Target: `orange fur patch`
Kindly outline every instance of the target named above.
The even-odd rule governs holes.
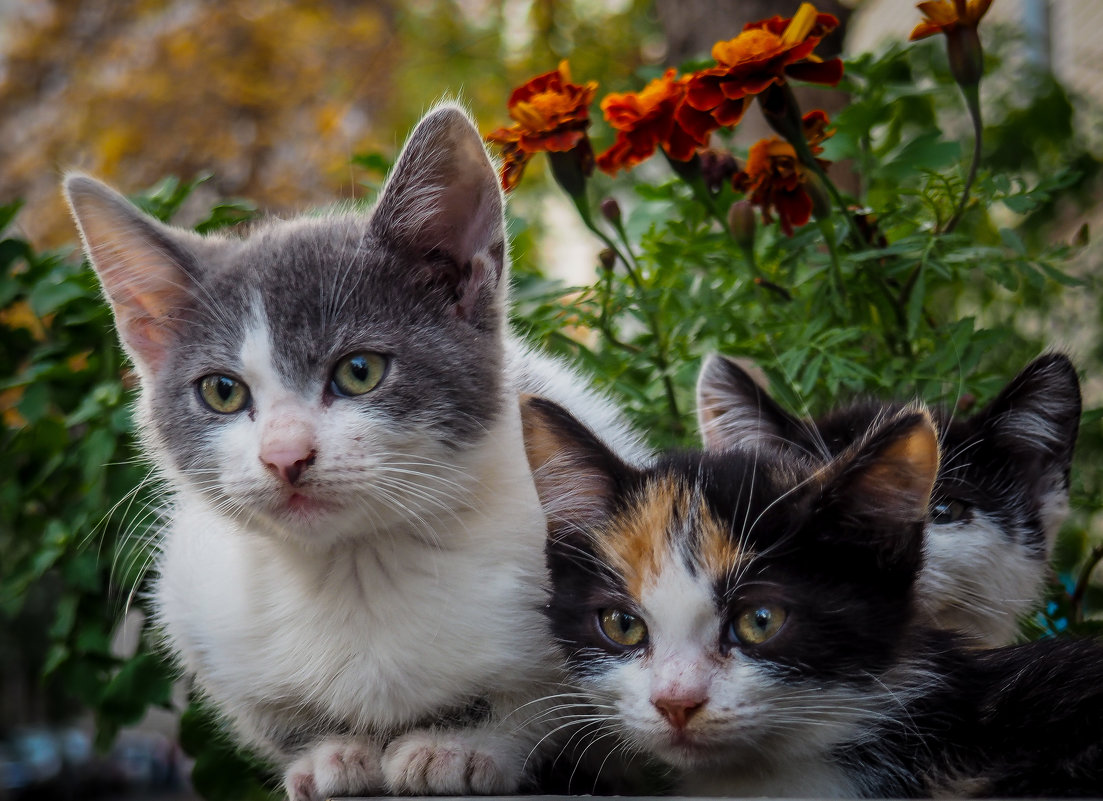
[[[687,520],[693,526],[696,542],[693,559],[710,578],[727,575],[739,561],[748,557],[729,537],[727,524],[714,517],[703,500],[695,495],[689,486],[670,476],[665,476],[650,483],[637,503],[610,523],[601,536],[600,545],[602,555],[624,580],[628,592],[635,598],[641,598],[644,589],[654,581],[668,561],[676,557],[677,539]]]

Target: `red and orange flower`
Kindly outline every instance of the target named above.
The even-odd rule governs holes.
[[[992,0],[928,0],[917,4],[918,9],[923,13],[925,19],[917,24],[909,36],[909,40],[914,41],[941,33],[947,34],[954,29],[960,27],[976,27],[990,7]]]
[[[779,137],[759,140],[750,148],[746,165],[733,179],[735,189],[746,194],[751,203],[759,207],[765,224],[772,224],[775,212],[784,234],[791,236],[795,227],[803,226],[810,220],[813,209],[813,200],[806,186],[809,179],[806,168],[801,163],[793,146]],[[820,144],[834,132],[828,129],[829,119],[823,110],[814,110],[804,116],[803,127],[813,153],[818,154],[824,150]],[[819,160],[822,166],[828,163]]]
[[[597,157],[597,164],[605,173],[614,174],[620,169],[630,169],[651,156],[659,146],[672,159],[678,161],[690,161],[698,149],[707,145],[709,133],[719,126],[709,114],[691,109],[682,112],[694,122],[692,130],[687,129],[677,118],[683,109],[689,76],[676,77],[676,70],[670,69],[662,76],[654,80],[638,93],[611,93],[602,100],[601,106],[606,119],[617,132],[613,145]]]
[[[711,53],[718,65],[694,74],[688,84],[685,108],[709,113],[720,126],[730,126],[739,123],[752,98],[776,83],[784,82],[788,78],[834,86],[842,79],[843,65],[840,59],[822,60],[812,52],[821,40],[838,26],[838,20],[832,14],[818,13],[811,3],[803,3],[792,18],[775,17],[746,25],[742,33],[733,39],[716,43]],[[695,133],[692,119],[683,119],[681,124],[688,130]]]
[[[592,169],[592,153],[586,131],[590,123],[589,108],[597,89],[597,83],[592,81],[583,85],[572,83],[567,61],[563,61],[556,70],[535,77],[513,91],[507,103],[507,110],[514,123],[511,127],[497,129],[486,136],[487,141],[500,145],[503,161],[501,177],[503,188],[508,191],[514,188],[519,181],[524,168],[531,156],[539,152],[566,153],[578,148],[584,150],[588,157],[589,168]]]

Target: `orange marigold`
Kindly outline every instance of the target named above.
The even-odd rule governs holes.
[[[511,127],[498,129],[487,135],[486,140],[502,147],[503,166],[501,177],[503,187],[508,191],[515,187],[529,158],[538,152],[568,152],[580,146],[588,146],[587,129],[590,123],[589,108],[597,89],[597,83],[592,81],[583,85],[572,83],[567,61],[562,61],[556,70],[535,77],[513,91],[507,103],[508,114],[515,121]]]
[[[958,27],[976,27],[991,5],[992,0],[929,0],[917,4],[917,8],[923,13],[925,19],[917,24],[909,36],[909,40],[913,41],[942,33],[947,33]]]
[[[602,100],[601,106],[606,119],[617,132],[613,145],[597,157],[597,164],[605,173],[614,174],[620,169],[629,169],[650,157],[660,145],[669,157],[677,161],[689,161],[700,148],[707,144],[709,133],[718,126],[707,113],[689,109],[686,114],[694,123],[691,131],[678,120],[678,113],[684,104],[689,76],[678,78],[674,69],[670,69],[662,76],[654,80],[638,93],[611,93]]]
[[[775,17],[747,24],[741,34],[731,40],[716,42],[711,53],[718,66],[695,73],[688,82],[686,107],[710,113],[719,125],[730,126],[739,122],[752,98],[774,84],[789,78],[834,86],[842,79],[843,65],[840,59],[823,61],[811,53],[821,39],[839,26],[837,18],[830,14],[818,13],[811,3],[803,3],[792,18]]]
[[[806,169],[801,163],[793,146],[779,137],[759,140],[750,148],[746,165],[733,179],[733,188],[746,194],[752,204],[760,207],[764,223],[771,224],[775,212],[785,234],[791,236],[795,227],[803,226],[810,220],[813,209],[813,200],[805,185],[808,180]],[[834,132],[827,128],[829,121],[826,113],[815,109],[804,116],[803,127],[813,153],[822,153],[821,143]],[[828,163],[817,159],[822,166]]]

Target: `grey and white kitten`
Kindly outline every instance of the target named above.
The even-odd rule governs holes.
[[[517,638],[517,632],[543,631],[545,521],[525,459],[517,393],[544,393],[572,409],[631,461],[643,452],[614,410],[559,364],[525,350],[507,331],[508,257],[501,190],[479,134],[463,110],[446,104],[429,113],[412,132],[371,214],[341,213],[262,223],[243,236],[203,236],[161,224],[100,183],[83,176],[69,176],[64,186],[86,248],[113,309],[119,334],[140,378],[138,417],[143,444],[168,488],[153,594],[156,619],[179,662],[225,718],[237,740],[278,765],[291,798],[311,800],[338,794],[507,793],[517,791],[541,758],[535,751],[549,729],[538,702],[560,678],[547,637]]]
[[[942,409],[933,410],[942,456],[924,536],[924,566],[916,585],[917,607],[930,625],[962,633],[978,646],[997,646],[1013,641],[1023,617],[1034,610],[1042,598],[1048,562],[1056,536],[1068,512],[1069,472],[1080,419],[1081,399],[1076,369],[1065,355],[1050,352],[1029,363],[987,406],[967,417],[954,417]],[[906,404],[871,400],[855,402],[808,421],[789,414],[734,360],[716,354],[705,361],[698,380],[698,415],[705,447],[709,452],[760,445],[826,461],[842,452],[878,423],[903,409]]]
[[[548,559],[552,591],[547,612],[575,684],[586,692],[588,704],[559,713],[584,719],[595,742],[618,736],[628,752],[653,756],[676,772],[679,795],[806,798],[1095,797],[1103,785],[1103,642],[1054,639],[982,650],[954,633],[934,628],[915,605],[931,491],[939,471],[938,431],[925,410],[913,407],[889,413],[838,453],[826,458],[762,444],[711,452],[665,454],[644,470],[624,464],[559,405],[531,398],[522,410],[529,456],[549,518]]]

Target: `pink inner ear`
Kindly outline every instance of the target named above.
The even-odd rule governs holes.
[[[147,216],[119,194],[93,179],[78,176],[69,179],[66,184],[69,200],[93,266],[112,305],[120,338],[141,373],[147,375],[154,373],[164,359],[172,328],[179,320],[181,311],[191,304],[194,283],[176,257],[187,252],[188,242],[199,240],[195,235],[168,227]]]

